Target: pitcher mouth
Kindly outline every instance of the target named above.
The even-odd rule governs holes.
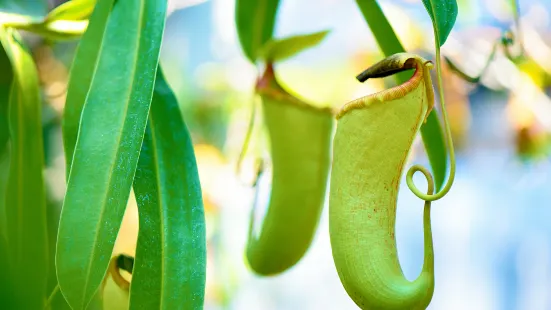
[[[402,98],[415,89],[416,89],[424,78],[425,72],[425,67],[430,70],[433,66],[431,61],[426,61],[422,62],[415,58],[408,58],[404,63],[402,67],[398,69],[393,69],[386,71],[384,75],[377,76],[377,74],[371,77],[381,77],[386,76],[403,71],[415,68],[415,71],[412,77],[406,82],[388,89],[364,96],[344,104],[337,113],[336,118],[338,120],[352,110],[366,108],[375,103],[383,103]],[[362,76],[363,73],[358,76],[358,80],[363,81],[367,80],[367,78]],[[433,87],[428,79],[429,85],[425,87]],[[430,106],[429,113],[432,108],[432,106]]]

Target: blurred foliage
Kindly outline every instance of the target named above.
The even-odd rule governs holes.
[[[219,149],[224,149],[232,107],[231,103],[232,99],[232,95],[224,92],[216,93],[204,93],[193,99],[190,104],[182,107],[182,112],[189,127],[192,133],[194,143],[199,144],[207,144],[212,145]]]
[[[15,13],[17,14],[28,15],[36,17],[42,17],[46,15],[48,7],[47,0],[2,0],[0,3],[0,12]]]
[[[0,72],[3,72],[0,75],[0,156],[3,155],[8,145],[9,134],[8,121],[8,104],[10,89],[13,77],[11,66],[8,58],[3,48],[0,45]]]

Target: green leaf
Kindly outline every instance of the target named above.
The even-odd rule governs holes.
[[[421,130],[422,139],[431,165],[437,190],[441,188],[445,179],[447,167],[447,159],[446,146],[441,126],[434,108],[429,115],[425,124],[422,125]],[[373,0],[357,0],[357,3],[367,23],[383,53],[388,56],[398,53],[406,52],[377,2]],[[411,73],[407,72],[403,72],[396,75],[397,83],[402,84],[411,77]]]
[[[309,48],[313,47],[321,43],[330,31],[326,30],[309,34],[292,36],[284,39],[273,39],[267,42],[262,48],[260,52],[260,58],[269,62],[277,62],[294,56]]]
[[[15,290],[14,277],[12,273],[14,271],[11,265],[8,255],[3,254],[8,252],[8,246],[7,241],[3,233],[0,232],[0,253],[3,253],[0,256],[0,272],[1,276],[0,287],[0,303],[4,309],[17,309],[18,306],[15,297]]]
[[[235,14],[238,37],[243,51],[246,56],[251,62],[255,63],[259,56],[259,52],[261,48],[266,42],[272,38],[275,24],[275,20],[279,4],[279,0],[236,0],[236,9]]]
[[[50,22],[56,20],[71,20],[75,21],[88,19],[92,13],[97,0],[74,0],[63,3],[51,11],[45,18],[45,22]]]
[[[9,95],[13,78],[13,74],[9,60],[7,55],[4,49],[0,47],[0,72],[3,72],[0,75],[0,159],[7,147],[9,138],[8,115],[8,109]]]
[[[62,41],[75,40],[81,37],[85,31],[88,25],[88,21],[69,21],[57,20],[52,22],[44,23],[40,22],[40,23],[23,24],[12,27],[21,30],[25,30],[41,36],[46,39],[53,41]],[[7,25],[11,27],[13,25]]]
[[[149,120],[134,182],[134,187],[139,213],[139,233],[130,294],[130,309],[203,309],[206,274],[206,241],[205,222],[201,190],[193,146],[190,135],[181,115],[176,98],[164,79],[160,69],[157,76]]]
[[[36,17],[12,13],[8,13],[0,12],[0,26],[4,26],[6,28],[12,28],[31,32],[53,41],[66,40],[71,40],[79,38],[85,31],[88,25],[88,20],[54,20],[45,22],[42,17]]]
[[[12,30],[6,30],[0,27],[0,40],[11,62],[14,73],[8,109],[9,128],[11,143],[10,166],[6,194],[6,213],[7,239],[12,269],[17,278],[15,282],[15,295],[20,309],[42,309],[45,300],[48,269],[47,219],[45,190],[43,177],[44,159],[41,112],[42,104],[39,91],[38,74],[32,58],[30,54]]]
[[[455,23],[458,12],[458,8],[456,0],[423,0],[423,3],[432,20],[434,29],[435,35],[438,40],[440,46],[442,46],[446,41]]]
[[[110,12],[115,0],[109,0],[105,1],[99,1],[90,19],[89,25],[80,42],[77,48],[70,72],[66,101],[62,123],[62,129],[65,155],[66,165],[66,177],[68,178],[72,161],[80,124],[80,118],[87,94],[90,88],[92,80],[96,72],[96,67],[101,47],[105,30]]]
[[[62,292],[73,309],[84,309],[100,286],[106,272],[130,192],[145,130],[151,100],[165,22],[167,2],[158,0],[117,0],[109,16],[107,27],[103,39],[99,42],[97,55],[89,50],[85,53],[79,50],[79,60],[75,61],[75,67],[81,62],[93,62],[87,65],[92,71],[85,84],[82,79],[71,79],[70,83],[77,83],[69,89],[88,92],[81,102],[67,102],[78,107],[83,105],[79,128],[61,216],[57,246],[56,265],[59,283]],[[99,31],[93,27],[102,27],[101,21],[105,8],[110,8],[114,0],[99,0],[91,22],[91,31]],[[75,68],[71,75],[77,74],[82,68]],[[65,156],[72,156],[70,150]]]

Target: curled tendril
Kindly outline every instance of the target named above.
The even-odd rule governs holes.
[[[420,165],[413,165],[408,171],[406,177],[406,181],[409,188],[417,197],[428,202],[440,199],[448,193],[452,185],[455,178],[456,163],[455,162],[455,155],[451,131],[445,105],[441,68],[440,43],[437,35],[435,36],[436,58],[437,81],[439,96],[439,102],[446,132],[446,143],[449,150],[450,162],[450,171],[448,179],[444,187],[440,191],[435,194],[426,194],[419,190],[413,181],[413,177],[416,172],[422,172],[426,179],[429,187],[429,190],[434,187],[434,183],[432,175],[427,168]]]
[[[109,267],[109,272],[111,275],[113,280],[119,288],[124,289],[122,290],[128,291],[130,287],[130,282],[125,279],[120,273],[120,269],[128,271],[131,275],[134,263],[134,258],[123,254],[120,255],[112,258]]]
[[[407,184],[411,191],[419,198],[428,203],[439,199],[448,193],[453,183],[455,176],[455,156],[451,132],[447,115],[445,108],[443,86],[441,75],[440,47],[438,39],[436,37],[436,63],[440,104],[444,120],[445,127],[451,165],[449,177],[444,187],[438,193],[433,194],[435,186],[432,174],[430,173],[428,169],[420,165],[414,165],[408,171],[406,177]],[[370,78],[384,77],[417,67],[417,70],[423,70],[423,74],[426,90],[427,99],[431,105],[434,100],[434,95],[429,71],[432,66],[431,61],[425,61],[420,69],[420,62],[410,58],[405,61],[399,54],[395,54],[376,64],[365,70],[356,77],[358,81],[363,82]],[[413,180],[413,175],[417,172],[422,172],[426,179],[428,184],[428,192],[425,194],[418,189]]]

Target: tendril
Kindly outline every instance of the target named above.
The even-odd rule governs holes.
[[[251,112],[247,129],[240,153],[238,157],[235,169],[238,176],[241,172],[241,166],[245,156],[248,149],[254,126],[256,117],[256,100],[257,94],[255,89],[252,94],[251,103]]]
[[[413,177],[416,172],[422,172],[426,179],[429,186],[429,188],[434,187],[434,183],[432,175],[427,168],[420,165],[413,165],[408,171],[406,177],[406,181],[409,188],[417,197],[428,202],[429,201],[433,201],[443,198],[449,191],[455,178],[455,174],[456,166],[454,149],[451,131],[445,107],[444,94],[441,70],[440,41],[433,20],[433,26],[435,30],[436,63],[437,75],[437,80],[439,96],[439,102],[443,117],[446,134],[446,143],[449,150],[450,162],[450,173],[447,181],[444,187],[437,194],[425,194],[418,189],[413,180]]]
[[[117,286],[123,290],[128,291],[130,287],[130,282],[125,279],[120,273],[121,269],[126,271],[132,274],[132,271],[134,263],[134,258],[123,254],[120,255],[111,259],[108,270],[111,275],[113,280]]]
[[[254,88],[251,97],[251,113],[249,117],[249,121],[247,129],[244,140],[242,145],[241,150],[236,163],[235,170],[237,176],[241,175],[242,169],[241,167],[249,147],[250,142],[255,124],[257,111],[258,92],[257,88],[258,82],[261,78],[259,73],[257,73],[257,84]],[[242,181],[240,182],[245,183],[249,186],[254,188],[255,187],[262,172],[264,168],[262,158],[257,159],[256,175],[251,184],[247,182]]]
[[[52,302],[55,297],[60,290],[60,288],[59,284],[56,284],[56,285],[51,293],[48,298],[44,307],[44,309],[50,309]]]

